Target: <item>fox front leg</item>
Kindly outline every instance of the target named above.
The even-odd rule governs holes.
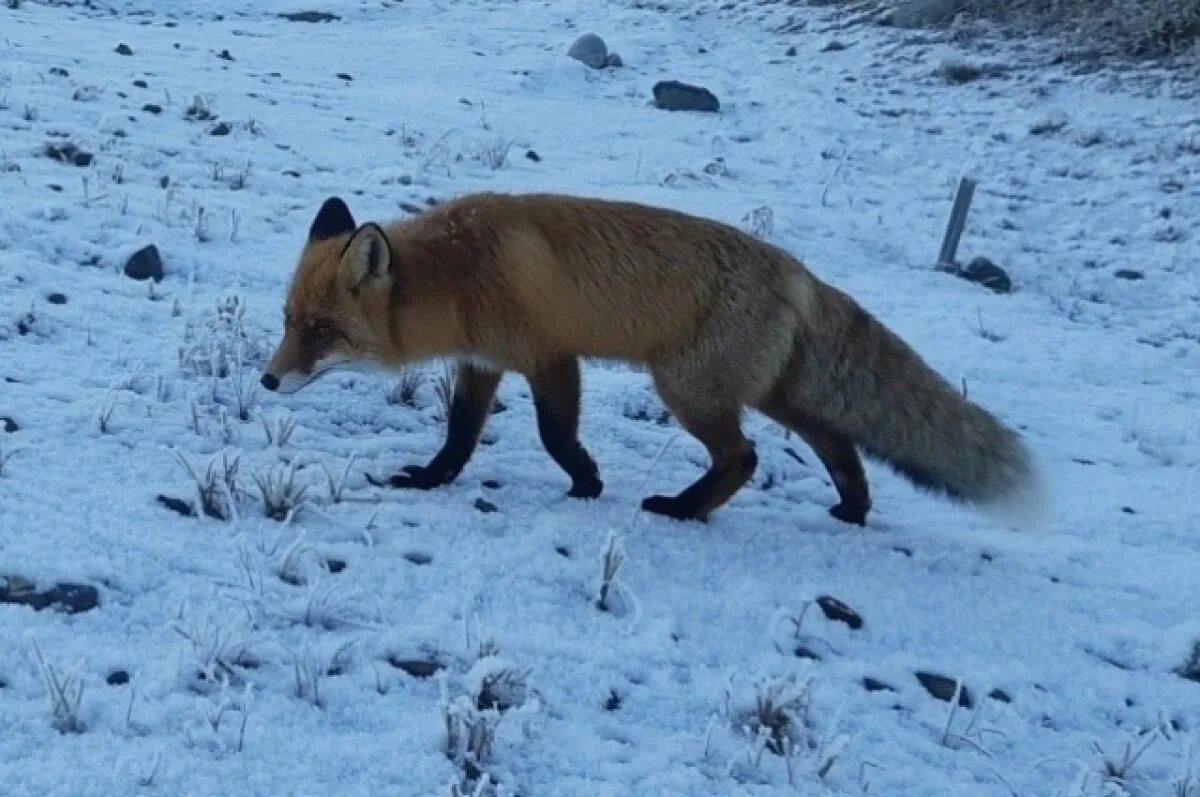
[[[453,482],[472,456],[492,407],[492,402],[503,373],[460,362],[448,417],[446,439],[441,449],[426,466],[407,466],[383,482],[371,479],[377,486],[387,485],[395,488],[427,490]]]

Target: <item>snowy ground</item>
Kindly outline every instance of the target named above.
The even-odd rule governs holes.
[[[465,767],[447,754],[445,711],[476,727],[497,720],[476,704],[503,704],[485,771],[504,793],[527,795],[1185,795],[1188,745],[1200,735],[1200,685],[1179,676],[1200,636],[1200,276],[1200,114],[1183,99],[1113,94],[1103,82],[1040,69],[951,86],[931,73],[952,51],[854,28],[825,33],[816,12],[791,8],[806,30],[788,35],[743,20],[594,2],[326,3],[341,19],[320,25],[279,19],[302,5],[219,0],[195,15],[171,3],[126,4],[114,15],[32,3],[0,11],[0,409],[16,429],[0,439],[0,577],[98,587],[100,607],[75,615],[0,604],[0,781],[9,795],[451,794]],[[824,512],[835,495],[807,448],[754,416],[747,420],[762,461],[756,479],[704,528],[638,514],[640,497],[686,485],[706,462],[700,446],[665,424],[644,374],[596,365],[585,372],[584,436],[608,484],[599,502],[576,502],[538,442],[525,384],[506,379],[483,446],[455,486],[424,494],[373,490],[363,476],[426,460],[442,439],[434,364],[409,406],[387,401],[394,384],[363,376],[334,377],[292,397],[269,397],[238,419],[237,377],[213,380],[196,354],[244,343],[246,385],[279,331],[282,294],[312,214],[328,194],[345,195],[360,218],[386,219],[432,199],[481,188],[554,190],[648,200],[739,223],[770,217],[769,234],[890,324],[973,397],[1025,430],[1054,480],[1055,514],[1043,534],[1017,534],[916,492],[882,468],[870,468],[877,507],[866,531],[842,526]],[[1016,291],[1002,296],[930,268],[960,175],[981,180],[961,255],[985,255],[1009,268]],[[239,521],[181,517],[156,497],[196,498],[176,451],[201,472],[215,455],[239,456]],[[654,81],[673,78],[705,84],[723,100],[720,115],[670,114],[647,104]],[[789,759],[743,713],[773,684],[792,684]],[[288,524],[265,518],[254,479],[291,464],[307,504]],[[627,66],[597,73],[562,55],[583,30],[600,32]],[[55,718],[34,646],[60,675],[84,685],[77,712]],[[608,533],[619,533],[625,554],[610,612],[594,606]],[[156,285],[122,275],[127,256],[150,242],[160,247],[168,276]],[[962,679],[972,706],[954,711],[923,689],[916,671]],[[862,615],[861,629],[828,619],[813,600],[833,595]],[[46,158],[45,143],[69,141],[95,157],[83,168]],[[286,446],[270,446],[257,413],[297,423]],[[413,677],[391,661],[438,661],[434,678]],[[244,320],[219,325],[218,303],[236,296]],[[332,501],[325,477],[349,468],[341,502]]]

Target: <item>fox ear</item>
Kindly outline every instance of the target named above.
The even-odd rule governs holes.
[[[376,223],[366,223],[355,232],[346,245],[341,258],[341,266],[353,293],[357,293],[362,287],[387,277],[391,270],[391,251],[389,242],[384,232]]]
[[[310,227],[309,239],[313,241],[321,241],[336,237],[344,234],[353,232],[357,226],[347,205],[340,197],[330,197],[323,203]]]

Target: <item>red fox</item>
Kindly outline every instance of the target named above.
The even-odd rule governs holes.
[[[452,482],[472,457],[503,373],[521,373],[530,385],[541,442],[572,482],[569,496],[596,499],[603,489],[597,465],[579,440],[580,358],[617,360],[647,366],[660,398],[679,424],[706,447],[712,465],[699,479],[674,496],[652,495],[641,502],[643,510],[677,519],[705,520],[746,484],[756,469],[757,455],[741,428],[742,411],[750,407],[801,436],[828,470],[840,499],[829,513],[845,522],[864,526],[872,502],[858,449],[892,467],[916,486],[1016,522],[1036,520],[1045,501],[1039,468],[1018,434],[963,396],[902,341],[845,293],[819,280],[795,257],[732,226],[682,212],[630,202],[564,195],[477,193],[464,196],[385,227],[370,222],[358,225],[342,198],[327,198],[312,221],[285,303],[283,338],[261,377],[264,388],[289,394],[339,366],[370,363],[387,368],[435,358],[457,359],[458,367],[444,444],[427,465],[407,467],[377,484],[425,490]]]

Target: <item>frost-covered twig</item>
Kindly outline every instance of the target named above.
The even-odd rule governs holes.
[[[336,479],[323,461],[321,467],[325,473],[330,501],[335,504],[341,502],[350,472],[357,457],[357,454],[352,453],[349,458],[342,472],[340,477]]]
[[[624,561],[625,556],[619,536],[610,532],[602,558],[602,573],[596,606],[603,611],[612,611],[610,601],[617,586],[616,575]]]
[[[292,413],[285,413],[270,419],[260,412],[258,416],[264,430],[268,446],[272,446],[281,448],[287,445],[296,428],[296,421]]]
[[[238,492],[236,481],[240,460],[235,455],[231,462],[224,452],[220,456],[219,466],[217,456],[211,457],[202,477],[196,471],[177,449],[175,456],[196,485],[198,498],[202,509],[206,515],[225,521],[235,520],[237,516],[236,503]]]
[[[259,490],[265,516],[275,520],[285,520],[301,508],[304,496],[308,489],[308,484],[299,484],[296,479],[297,464],[293,462],[285,466],[276,466],[266,473],[256,473],[251,476]]]
[[[71,676],[61,679],[55,668],[46,661],[38,646],[34,644],[33,648],[50,698],[53,718],[52,726],[61,733],[80,733],[83,729],[78,713],[84,688],[83,683],[80,679]]]

